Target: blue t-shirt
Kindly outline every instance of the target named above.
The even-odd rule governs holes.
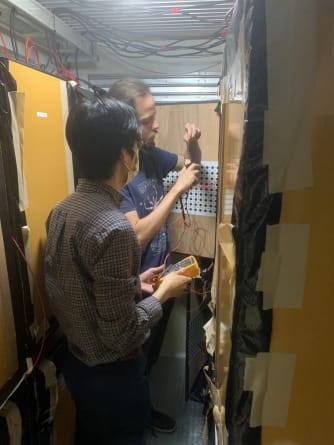
[[[128,184],[122,188],[121,193],[123,199],[120,208],[123,213],[136,210],[140,219],[144,218],[154,210],[164,197],[163,190],[163,184],[162,179],[147,178],[141,167],[138,175]],[[169,250],[168,239],[168,230],[166,222],[161,230],[148,244],[142,253],[141,262],[141,273],[151,267],[156,267],[162,265]],[[152,152],[158,178],[163,178],[172,170],[176,167],[178,156],[174,154],[156,147],[153,147]]]

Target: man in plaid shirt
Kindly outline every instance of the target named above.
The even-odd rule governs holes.
[[[80,168],[81,176],[76,192],[57,204],[51,212],[47,222],[47,242],[45,258],[45,282],[51,307],[67,339],[69,352],[63,370],[66,383],[76,404],[77,416],[76,445],[145,445],[144,432],[150,410],[150,400],[147,378],[145,374],[145,359],[140,348],[150,334],[150,330],[162,315],[162,304],[176,294],[181,295],[189,281],[182,271],[168,275],[158,289],[148,298],[142,299],[141,294],[142,287],[153,292],[152,279],[158,269],[152,269],[139,276],[141,251],[136,235],[127,219],[120,211],[120,189],[126,183],[129,173],[133,176],[138,164],[138,146],[142,138],[134,109],[116,100],[104,98],[93,101],[83,101],[71,109],[66,126],[66,136],[71,150]]]

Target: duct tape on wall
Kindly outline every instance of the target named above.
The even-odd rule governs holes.
[[[215,317],[211,317],[211,318],[203,327],[204,332],[205,330],[206,344],[206,349],[208,353],[212,356],[214,355],[216,343],[216,324]]]
[[[21,445],[22,439],[22,422],[21,415],[19,409],[15,403],[8,401],[5,405],[0,411],[0,416],[4,418],[7,423],[8,433],[10,440],[10,445]]]
[[[56,368],[55,364],[51,361],[47,360],[43,360],[39,366],[40,371],[43,373],[45,381],[45,388],[49,391],[50,397],[49,424],[53,421],[54,416],[56,407],[58,402],[58,382],[56,372]]]
[[[305,224],[280,224],[267,227],[266,240],[266,247],[261,259],[261,264],[257,286],[257,290],[263,291],[263,309],[278,308],[300,308],[303,306],[304,288],[310,231],[309,225]]]
[[[214,421],[218,438],[218,445],[228,445],[227,438],[227,433],[225,419],[225,408],[224,403],[226,390],[228,369],[224,369],[224,384],[219,388],[217,388],[210,378],[207,372],[206,366],[203,370],[208,384],[209,390],[211,396],[212,410]]]
[[[18,180],[19,198],[19,207],[22,212],[29,206],[27,188],[23,170],[23,149],[24,145],[23,141],[24,133],[24,105],[25,97],[24,93],[16,92],[17,91],[8,93],[9,102],[11,110],[11,127],[16,163]]]
[[[296,359],[295,353],[259,353],[255,358],[246,358],[244,376],[244,390],[253,392],[250,421],[250,427],[265,426],[272,426],[283,427],[286,425]]]
[[[263,163],[269,165],[269,192],[272,193],[304,188],[313,186],[311,151],[310,93],[310,86],[314,85],[316,60],[315,17],[315,0],[303,0],[303,14],[300,14],[300,0],[280,0],[278,9],[276,0],[266,0],[267,62],[268,90],[268,110],[265,114]],[[282,23],[284,23],[284,38],[282,38]]]

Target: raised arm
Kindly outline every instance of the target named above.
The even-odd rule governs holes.
[[[178,160],[176,166],[176,170],[181,170],[186,163],[184,161],[189,159],[192,163],[200,164],[201,162],[202,155],[200,147],[198,141],[201,135],[201,130],[193,123],[185,123],[185,130],[183,138],[186,144],[186,149],[184,154],[178,156]]]
[[[199,164],[192,164],[187,168],[185,167],[180,171],[178,179],[156,208],[148,215],[143,218],[139,218],[137,211],[132,211],[125,213],[125,214],[133,227],[142,246],[145,247],[150,240],[160,231],[174,206],[181,195],[191,187],[198,181],[199,173]]]
[[[125,213],[134,229],[142,247],[146,246],[162,228],[171,211],[182,194],[188,190],[199,181],[201,154],[201,150],[198,141],[201,135],[200,129],[194,123],[186,123],[184,135],[183,139],[186,144],[186,149],[184,155],[179,155],[176,165],[174,169],[179,171],[179,176],[175,183],[156,208],[148,215],[140,219],[136,210]],[[188,167],[184,160],[188,159],[192,162]]]

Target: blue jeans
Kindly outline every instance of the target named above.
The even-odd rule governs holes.
[[[77,420],[76,425],[76,445],[145,445],[145,428],[149,419],[151,407],[148,379],[145,373],[146,362],[144,356],[140,355],[127,361],[121,361],[90,367],[84,364],[69,352],[64,365],[64,375],[65,381],[75,403]]]

